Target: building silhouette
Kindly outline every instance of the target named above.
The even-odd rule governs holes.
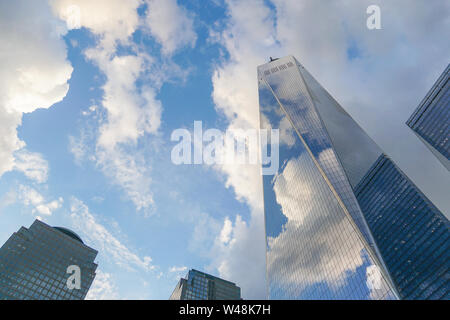
[[[185,278],[181,278],[174,290],[169,300],[241,300],[241,295],[240,288],[233,283],[208,274],[193,269],[188,272]]]
[[[94,262],[97,251],[85,245],[79,236],[68,229],[60,227],[52,227],[36,219],[29,228],[22,227],[10,237],[0,249],[0,299],[29,300],[80,300],[84,299],[94,279],[97,266]],[[78,285],[75,277],[77,267],[80,272]]]
[[[267,297],[271,299],[450,299],[449,281],[449,222],[441,212],[436,208],[333,98],[293,56],[287,56],[258,67],[259,100],[261,128],[279,129],[279,144],[272,140],[271,148],[279,148],[280,166],[276,174],[263,176],[266,239]]]

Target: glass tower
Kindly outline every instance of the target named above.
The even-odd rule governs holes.
[[[418,107],[407,122],[407,124],[423,142],[433,153],[444,166],[450,171],[450,85],[449,81],[450,73],[450,63],[422,101]]]
[[[241,300],[241,295],[240,288],[233,283],[210,275],[193,269],[188,272],[188,273],[185,279],[181,278],[173,292],[169,300]]]
[[[50,226],[36,219],[29,229],[22,227],[10,237],[0,249],[0,299],[27,300],[80,300],[84,299],[94,279],[97,265],[93,262],[98,252],[85,245],[79,236],[65,228]],[[68,284],[73,281],[71,276],[75,274],[69,267],[78,266],[80,271],[80,289]]]
[[[263,175],[266,239],[266,251],[268,299],[402,299],[449,298],[449,222],[439,211],[395,165],[346,112],[294,57],[288,56],[258,67],[260,115],[261,129],[279,129],[279,141],[271,141],[271,147],[279,148],[280,166],[275,175]]]

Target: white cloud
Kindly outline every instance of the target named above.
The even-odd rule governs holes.
[[[151,190],[151,179],[149,173],[149,167],[137,148],[138,139],[143,138],[145,134],[157,134],[161,120],[161,103],[155,99],[155,90],[147,86],[138,91],[136,82],[142,73],[147,70],[150,59],[146,54],[122,56],[109,56],[103,48],[95,48],[87,51],[86,56],[96,62],[107,77],[107,81],[103,87],[104,93],[102,105],[107,111],[106,122],[101,124],[95,152],[97,164],[112,181],[122,187],[128,196],[133,202],[138,210],[149,208],[153,202],[153,198]]]
[[[99,0],[95,1],[85,0],[49,0],[55,14],[62,20],[66,22],[69,29],[76,29],[83,27],[90,29],[95,34],[102,36],[102,45],[108,50],[113,50],[117,40],[122,41],[127,41],[128,37],[137,29],[139,22],[139,18],[136,11],[139,6],[143,3],[142,0]]]
[[[25,146],[24,142],[18,138],[17,133],[17,128],[21,122],[22,113],[16,112],[8,112],[3,109],[0,104],[0,175],[14,168],[14,157],[13,155],[14,151],[18,150]]]
[[[117,147],[112,150],[105,150],[99,149],[97,152],[97,163],[103,171],[106,176],[112,179],[112,181],[122,187],[126,193],[127,197],[133,202],[137,210],[148,209],[153,203],[153,194],[151,188],[151,184],[152,180],[150,175],[150,171],[144,157],[136,150],[130,152],[125,149]],[[145,215],[147,216],[152,212],[148,210],[145,210]]]
[[[22,198],[25,205],[35,205],[35,206],[44,202],[44,199],[42,195],[34,189],[30,187],[22,185],[19,187],[19,191],[20,189],[22,195],[21,198]]]
[[[226,1],[229,18],[227,27],[222,33],[214,35],[215,39],[224,46],[229,54],[229,60],[225,61],[215,69],[212,79],[214,89],[212,96],[218,111],[225,115],[229,122],[229,129],[240,129],[259,128],[259,109],[257,97],[258,93],[256,71],[256,65],[266,60],[269,51],[276,55],[277,48],[274,41],[273,14],[264,4],[263,0],[237,1]],[[233,189],[238,200],[246,202],[249,206],[251,211],[251,218],[249,222],[243,221],[241,217],[237,216],[231,232],[229,223],[225,221],[224,226],[218,236],[212,253],[213,259],[212,265],[218,269],[221,276],[239,284],[242,289],[242,296],[247,299],[265,299],[265,249],[262,186],[262,179],[259,165],[241,165],[225,164],[215,168],[226,176],[226,186]],[[223,243],[224,238],[220,236],[225,234],[229,236],[229,242]]]
[[[104,93],[102,106],[107,110],[107,121],[100,126],[96,152],[96,159],[97,163],[107,176],[123,188],[138,210],[149,208],[153,201],[152,193],[150,189],[151,179],[148,173],[148,166],[143,158],[139,157],[139,153],[136,147],[137,141],[146,134],[157,134],[161,120],[161,104],[155,97],[156,93],[153,88],[148,87],[138,90],[136,86],[136,82],[143,71],[148,68],[147,64],[150,59],[146,54],[125,56],[109,58],[104,56],[105,52],[100,49],[87,50],[87,57],[94,60],[109,79],[103,87]],[[134,152],[129,152],[130,147]]]
[[[146,23],[151,33],[162,46],[162,52],[169,55],[178,49],[187,46],[194,47],[197,37],[193,25],[193,19],[190,13],[183,7],[177,4],[177,0],[146,0],[148,6]]]
[[[48,175],[48,162],[44,159],[42,155],[38,153],[33,153],[28,151],[24,149],[22,149],[15,153],[15,160],[14,169],[22,172],[30,179],[34,180],[39,183],[43,183],[47,181]]]
[[[265,259],[264,220],[262,214],[253,214],[252,218],[250,223],[245,222],[240,215],[237,215],[231,230],[229,220],[225,220],[222,229],[216,238],[210,253],[212,258],[212,262],[210,266],[217,269],[221,277],[236,283],[241,289],[242,297],[246,299],[266,299],[265,286]],[[227,242],[223,241],[223,234],[228,234]]]
[[[224,114],[229,122],[229,129],[240,129],[259,128],[259,118],[258,93],[256,73],[256,65],[264,60],[266,53],[277,49],[274,41],[273,16],[269,8],[265,6],[263,0],[242,1],[227,1],[229,18],[228,26],[218,37],[220,42],[226,49],[230,56],[229,60],[224,62],[215,69],[212,79],[214,89],[212,95],[217,109]],[[239,166],[233,165],[223,165],[218,169],[227,175],[226,185],[233,188],[238,199],[245,201],[260,214],[262,213],[262,190],[260,170],[258,165]],[[248,12],[253,12],[249,16]]]
[[[79,138],[73,137],[74,136],[69,136],[69,150],[73,155],[77,164],[81,164],[82,161],[87,153],[87,147],[84,140],[83,134],[80,135],[83,135]]]
[[[224,222],[224,224],[220,234],[219,237],[221,243],[226,244],[230,242],[230,237],[233,230],[232,230],[233,228],[231,220],[227,217]]]
[[[118,290],[114,280],[112,274],[104,272],[98,269],[97,268],[95,278],[86,296],[85,300],[118,300],[119,298]]]
[[[188,245],[188,249],[192,252],[207,257],[211,248],[210,244],[214,242],[217,236],[221,231],[222,227],[222,223],[210,215],[205,213],[198,213],[192,217],[188,221],[190,223],[195,225],[193,232]]]
[[[72,19],[73,10],[68,9],[75,5],[79,8],[79,26],[87,28],[99,38],[97,45],[85,51],[86,57],[95,63],[105,75],[107,80],[103,87],[104,92],[102,106],[106,111],[106,119],[100,122],[99,135],[96,145],[94,160],[107,176],[116,184],[122,187],[127,195],[139,210],[150,206],[153,202],[152,194],[150,190],[150,182],[145,161],[134,154],[139,154],[136,149],[131,153],[129,149],[135,147],[138,139],[142,137],[147,133],[156,133],[160,125],[161,109],[160,102],[155,99],[155,91],[149,87],[137,89],[136,82],[143,72],[148,69],[152,57],[135,49],[129,38],[140,24],[137,9],[143,1],[82,1],[56,0],[52,2],[55,13],[62,19],[68,22]],[[86,145],[85,136],[80,140],[71,139],[71,151],[75,156],[78,163],[86,153]],[[136,52],[132,54],[120,56],[116,55],[116,48],[118,44],[129,46]]]
[[[71,202],[70,214],[71,220],[75,230],[84,236],[83,238],[87,239],[87,243],[98,250],[107,260],[111,259],[115,264],[128,270],[136,270],[136,268],[146,271],[150,271],[155,269],[155,267],[152,263],[152,259],[148,256],[141,257],[135,253],[118,240],[106,227],[99,223],[93,214],[89,212],[88,207],[81,201],[75,198],[73,198]]]
[[[156,137],[161,123],[162,105],[156,98],[157,91],[164,81],[172,75],[180,76],[184,74],[177,66],[170,62],[159,63],[155,58],[146,53],[142,45],[132,41],[131,36],[139,27],[148,24],[157,40],[162,42],[164,50],[172,51],[195,41],[191,20],[186,10],[177,6],[177,2],[165,1],[157,4],[149,2],[148,16],[140,17],[136,9],[147,2],[139,0],[127,1],[116,0],[112,1],[96,1],[52,0],[53,9],[57,16],[66,21],[69,28],[85,27],[99,38],[96,46],[85,50],[85,56],[96,65],[106,77],[106,81],[102,88],[104,93],[101,105],[106,111],[106,115],[99,123],[100,127],[94,152],[97,165],[116,184],[122,187],[128,197],[135,205],[138,210],[144,210],[147,215],[153,202],[153,197],[151,189],[150,167],[139,147],[139,141],[152,135]],[[72,139],[71,149],[78,162],[86,153],[86,141]],[[118,55],[117,45],[128,48],[132,53]],[[138,86],[137,82],[143,79],[147,82],[145,86]],[[166,72],[169,65],[174,69],[170,72]],[[173,15],[179,15],[173,19],[165,19]],[[73,22],[74,18],[78,18],[77,23]]]
[[[50,216],[53,212],[61,207],[64,201],[62,197],[60,197],[56,200],[48,201],[35,189],[31,187],[23,185],[20,185],[18,189],[18,198],[22,201],[24,205],[33,207],[32,212],[35,215],[40,214],[46,216]]]
[[[174,266],[170,268],[169,271],[169,272],[173,273],[174,272],[183,272],[187,271],[188,268],[186,266],[178,267]]]
[[[62,198],[57,199],[59,200],[54,200],[48,203],[44,204],[40,204],[36,206],[36,211],[44,215],[51,215],[52,211],[53,211],[61,207],[63,200]]]
[[[94,51],[87,51],[88,58],[93,59],[98,62],[101,69],[107,76],[108,80],[104,86],[103,106],[108,112],[107,121],[100,129],[100,134],[98,146],[103,149],[112,150],[118,143],[136,143],[137,139],[148,133],[156,133],[160,126],[161,110],[161,103],[154,98],[156,94],[153,88],[146,87],[140,92],[136,87],[136,82],[142,72],[148,68],[146,64],[149,58],[145,55],[139,56],[116,56],[110,60],[104,61],[102,56],[97,56],[98,52]]]
[[[0,53],[0,176],[4,173],[14,169],[14,152],[19,150],[25,146],[25,142],[19,139],[17,135],[17,128],[21,123],[22,114],[32,112],[38,108],[48,108],[65,97],[69,87],[67,81],[71,78],[72,68],[66,57],[66,47],[61,35],[65,28],[52,15],[46,1],[41,0],[31,1],[18,0],[12,2],[4,1],[0,2],[0,34],[3,49]],[[31,166],[33,162],[27,166],[25,173],[39,180],[43,178]],[[33,163],[39,166],[43,163],[38,161]]]

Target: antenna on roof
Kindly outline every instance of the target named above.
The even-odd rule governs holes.
[[[280,58],[274,58],[270,57],[270,62],[272,62],[277,60]]]

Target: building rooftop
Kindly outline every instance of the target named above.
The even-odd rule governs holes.
[[[62,227],[52,227],[55,229],[63,233],[80,242],[84,244],[84,243],[80,237],[74,232],[66,228]]]

